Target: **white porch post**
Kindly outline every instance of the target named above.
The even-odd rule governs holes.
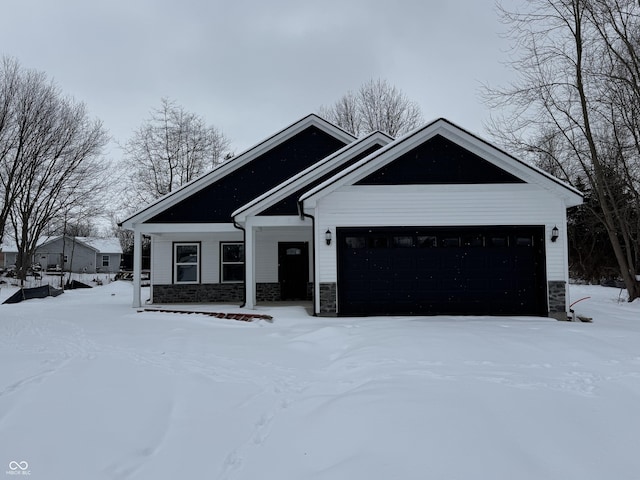
[[[133,307],[136,308],[141,307],[141,284],[142,250],[142,240],[141,242],[142,234],[137,228],[134,228],[134,248],[133,271]]]
[[[245,290],[246,294],[245,303],[245,308],[254,309],[256,303],[255,280],[255,229],[248,221],[245,226],[245,270],[246,274],[245,283]]]

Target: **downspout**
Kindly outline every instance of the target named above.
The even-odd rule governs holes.
[[[312,215],[304,213],[304,208],[302,200],[298,200],[298,208],[300,219],[303,220],[307,218],[311,219],[313,240],[312,245],[312,252],[313,274],[313,289],[314,293],[313,304],[313,316],[318,316],[316,309],[315,296],[319,294],[318,286],[316,282],[316,245],[317,243],[315,237],[315,217]]]
[[[245,280],[243,284],[244,293],[243,296],[243,303],[238,307],[241,308],[245,307],[246,303],[247,292],[246,269],[246,261],[245,263]],[[246,229],[238,224],[235,219],[235,217],[231,220],[233,220],[233,226],[238,229],[242,231],[243,235],[243,245],[247,246],[246,245]]]

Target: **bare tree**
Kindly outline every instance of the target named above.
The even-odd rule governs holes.
[[[220,130],[212,126],[207,126],[204,119],[186,110],[164,97],[159,108],[152,110],[151,115],[134,134],[124,147],[126,167],[131,173],[126,184],[127,190],[123,196],[129,210],[134,210],[170,192],[212,169],[222,161],[229,146],[229,141]]]
[[[357,136],[361,136],[377,130],[382,131],[394,137],[404,134],[418,127],[422,122],[422,114],[419,105],[415,102],[408,99],[405,94],[384,80],[379,79],[375,80],[371,79],[360,87],[357,93],[348,92],[330,107],[320,107],[319,112],[321,116]]]
[[[3,57],[0,63],[0,244],[3,241],[10,209],[15,197],[16,191],[14,179],[19,176],[21,165],[17,160],[15,146],[19,139],[15,134],[16,130],[15,106],[21,73],[20,66],[17,60],[7,57]]]
[[[48,227],[46,234],[51,236],[62,235],[85,237],[97,237],[101,235],[93,217],[94,216],[77,218],[73,216],[71,217],[63,217]]]
[[[330,107],[322,107],[318,110],[320,115],[340,127],[356,136],[363,135],[363,121],[359,105],[360,101],[358,96],[351,91],[349,91],[344,95]]]
[[[14,67],[15,85],[11,102],[11,129],[7,136],[8,147],[1,166],[5,199],[10,199],[5,205],[8,217],[18,249],[16,267],[23,280],[40,237],[49,225],[61,215],[70,211],[86,211],[88,206],[97,204],[107,185],[105,181],[109,165],[101,156],[102,150],[108,141],[108,137],[100,122],[89,119],[84,105],[62,95],[58,87],[48,80],[44,73],[20,68],[17,62],[8,62]]]
[[[512,148],[519,148],[523,154],[541,151],[541,134],[553,134],[554,150],[550,159],[556,162],[560,171],[573,173],[565,179],[575,183],[579,179],[587,185],[599,207],[597,212],[608,237],[631,301],[640,296],[640,283],[636,278],[638,248],[638,231],[629,222],[629,205],[621,205],[617,189],[621,188],[621,179],[627,179],[622,186],[631,193],[624,198],[637,198],[638,188],[637,171],[640,154],[638,111],[640,100],[638,88],[639,60],[638,39],[640,6],[636,3],[614,0],[528,0],[524,11],[512,11],[500,6],[503,21],[510,27],[509,34],[513,39],[518,56],[511,64],[519,76],[519,80],[504,88],[487,90],[489,103],[503,112],[487,127],[498,139]]]
[[[134,240],[134,232],[130,230],[125,229],[120,226],[120,221],[117,214],[113,213],[110,218],[110,230],[113,236],[114,236],[118,239],[124,254],[129,254],[133,252]]]

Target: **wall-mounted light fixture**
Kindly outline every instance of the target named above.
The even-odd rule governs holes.
[[[559,230],[557,226],[554,226],[551,232],[551,241],[554,242],[559,238]]]
[[[325,233],[325,237],[326,243],[327,245],[331,245],[332,238],[332,234],[330,230],[331,229],[327,229],[327,230]]]

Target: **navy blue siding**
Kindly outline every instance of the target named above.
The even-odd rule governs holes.
[[[231,221],[231,213],[238,208],[282,182],[343,147],[346,143],[313,126],[308,128],[245,165],[229,173],[217,181],[150,219],[147,223],[225,223]]]
[[[420,184],[474,184],[497,183],[525,183],[520,179],[516,177],[454,143],[440,135],[436,135],[416,148],[394,160],[390,163],[359,181],[357,185],[397,185]]]
[[[260,213],[260,215],[298,215],[297,201],[302,194],[330,178],[340,171],[354,164],[365,157],[383,147],[384,145],[380,144],[376,144],[333,169],[314,181],[306,184],[301,188],[273,206]]]

